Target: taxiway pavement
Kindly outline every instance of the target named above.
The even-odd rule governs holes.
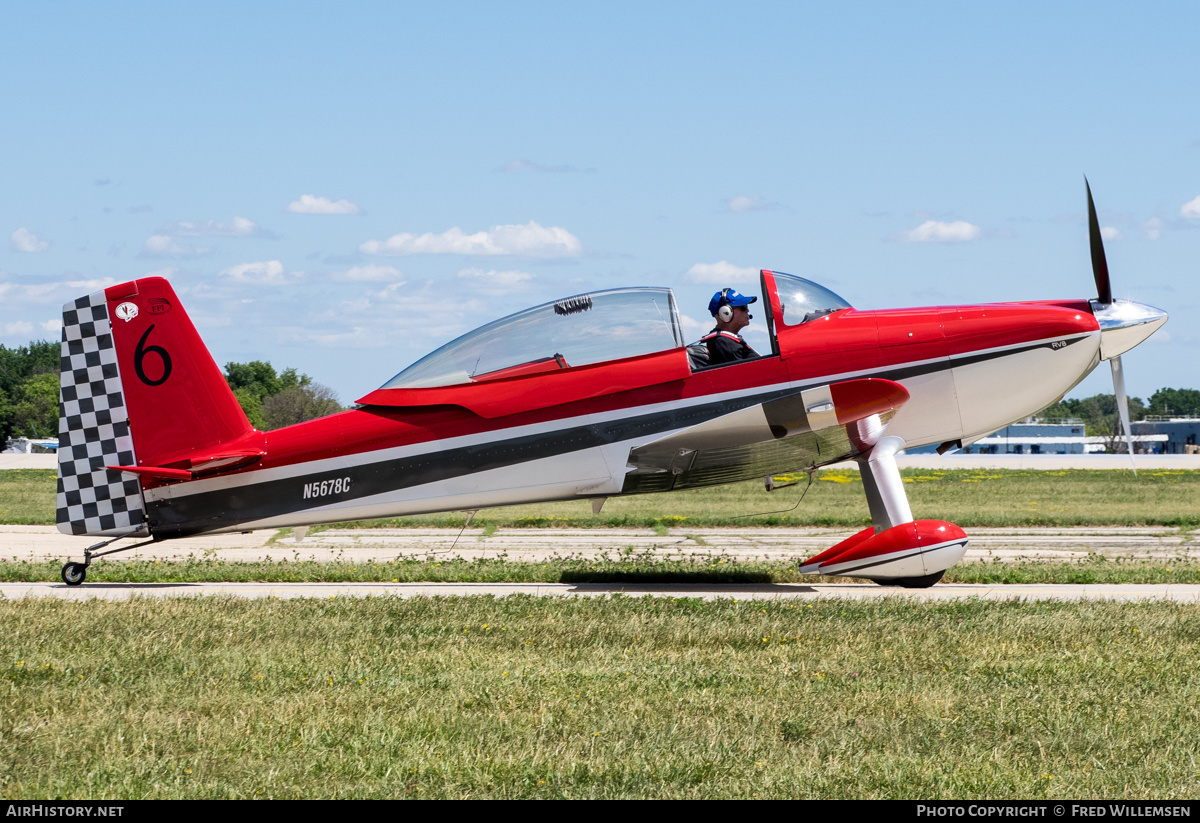
[[[311,560],[363,563],[409,558],[503,558],[510,561],[536,561],[554,557],[671,559],[698,558],[799,562],[850,535],[853,530],[801,528],[670,529],[664,536],[649,529],[411,529],[330,529],[309,534],[300,542],[288,533],[270,530],[182,539],[144,546],[100,561],[83,586],[71,589],[60,583],[0,583],[0,596],[7,598],[44,597],[70,599],[222,595],[250,598],[509,595],[523,593],[544,596],[639,596],[760,599],[842,597],[865,598],[895,595],[930,600],[973,598],[1164,600],[1200,603],[1200,585],[992,585],[940,584],[928,590],[915,591],[860,584],[624,585],[620,584],[280,583],[129,584],[105,582],[103,564],[133,560],[178,561],[207,558],[238,562]],[[1110,558],[1200,558],[1200,545],[1190,532],[1166,528],[978,529],[970,530],[971,541],[965,562],[1022,560],[1071,561],[1097,554]],[[79,559],[90,539],[62,535],[52,526],[0,526],[0,559],[37,562]]]
[[[256,562],[290,560],[377,562],[417,558],[505,559],[511,561],[534,561],[555,558],[601,559],[633,556],[665,560],[701,557],[774,561],[803,560],[852,535],[854,529],[776,528],[671,529],[661,535],[650,529],[555,529],[551,528],[455,529],[411,528],[403,529],[329,529],[308,534],[302,541],[274,530],[195,537],[156,543],[114,555],[105,561],[215,559],[236,562]],[[1200,544],[1190,532],[1168,527],[1084,528],[972,528],[966,560],[1078,560],[1091,554],[1132,559],[1200,558]],[[0,560],[47,561],[81,560],[83,549],[96,539],[63,535],[52,526],[0,526]],[[135,545],[136,539],[116,542],[111,548]]]

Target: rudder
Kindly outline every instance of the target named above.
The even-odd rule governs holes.
[[[108,318],[105,294],[102,290],[64,305],[61,345],[59,435],[56,519],[59,530],[68,534],[117,535],[136,532],[143,526],[145,515],[139,479],[106,469],[107,465],[134,465],[134,448],[118,368],[118,359]]]

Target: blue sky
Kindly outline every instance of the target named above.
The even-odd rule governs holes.
[[[760,266],[816,279],[861,308],[1094,296],[1085,231],[1084,173],[1091,181],[1104,227],[1115,295],[1158,305],[1173,316],[1161,332],[1125,357],[1129,393],[1145,397],[1161,386],[1200,387],[1197,284],[1200,258],[1200,96],[1195,78],[1200,4],[886,3],[426,3],[6,4],[1,52],[0,251],[0,344],[56,337],[61,303],[97,288],[154,273],[169,277],[219,363],[260,359],[306,371],[350,403],[431,349],[478,325],[529,305],[596,288],[626,285],[673,286],[694,337],[707,328],[706,299],[720,285],[756,294]],[[1073,391],[1076,397],[1112,389],[1104,367]]]

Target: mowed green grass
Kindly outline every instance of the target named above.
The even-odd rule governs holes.
[[[967,527],[1150,525],[1200,526],[1200,471],[1144,470],[1136,474],[1122,470],[1015,471],[1011,470],[907,470],[902,472],[915,517],[945,520]],[[599,516],[593,514],[587,500],[481,510],[472,523],[499,527],[542,526],[596,527],[617,526],[865,526],[870,520],[860,478],[855,470],[821,471],[805,494],[806,475],[797,486],[768,494],[758,482],[608,500]],[[50,470],[0,471],[0,522],[16,524],[53,524],[55,516],[55,473]],[[462,526],[464,516],[458,512],[343,524],[361,526]]]
[[[480,598],[274,600],[192,599],[72,602],[40,600],[0,603],[0,795],[6,798],[678,797],[683,798],[1191,798],[1200,794],[1200,605],[1084,603],[821,601],[811,604],[617,598],[606,600]]]
[[[175,561],[101,559],[87,570],[87,583],[99,583],[310,582],[607,583],[638,584],[863,583],[860,579],[804,575],[796,570],[803,558],[773,561],[746,560],[715,554],[668,561],[648,555],[625,555],[603,558],[583,558],[553,555],[538,561],[511,561],[501,558],[467,559],[442,555],[386,561],[309,561],[285,559],[256,562],[237,562],[198,557]],[[1107,558],[1097,554],[1074,560],[977,561],[960,563],[945,572],[945,583],[1012,584],[1200,584],[1200,563],[1193,557],[1168,556],[1158,559]],[[0,582],[58,582],[61,578],[62,560],[34,561],[0,560]]]
[[[17,469],[0,471],[0,523],[16,525],[54,525],[56,516],[56,471],[52,469]]]

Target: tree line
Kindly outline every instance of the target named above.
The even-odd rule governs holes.
[[[1116,434],[1119,428],[1119,418],[1115,394],[1098,394],[1091,397],[1082,399],[1065,399],[1046,408],[1036,416],[1047,421],[1063,420],[1069,418],[1081,419],[1085,424],[1087,434],[1091,436],[1110,436]],[[1152,394],[1148,402],[1136,397],[1128,397],[1130,422],[1142,420],[1149,416],[1155,415],[1171,417],[1200,415],[1200,390],[1184,388],[1162,388]]]
[[[267,431],[322,417],[343,410],[333,390],[312,380],[307,374],[300,374],[293,368],[288,368],[279,373],[267,362],[252,361],[248,363],[229,362],[225,367],[225,378],[250,422],[259,430]]]
[[[0,344],[0,450],[9,437],[56,438],[58,434],[60,343],[51,341],[32,341],[29,345],[10,348]],[[225,378],[251,423],[260,430],[266,431],[325,416],[342,410],[334,392],[291,367],[278,373],[268,362],[252,361],[248,363],[227,362],[224,372]]]

